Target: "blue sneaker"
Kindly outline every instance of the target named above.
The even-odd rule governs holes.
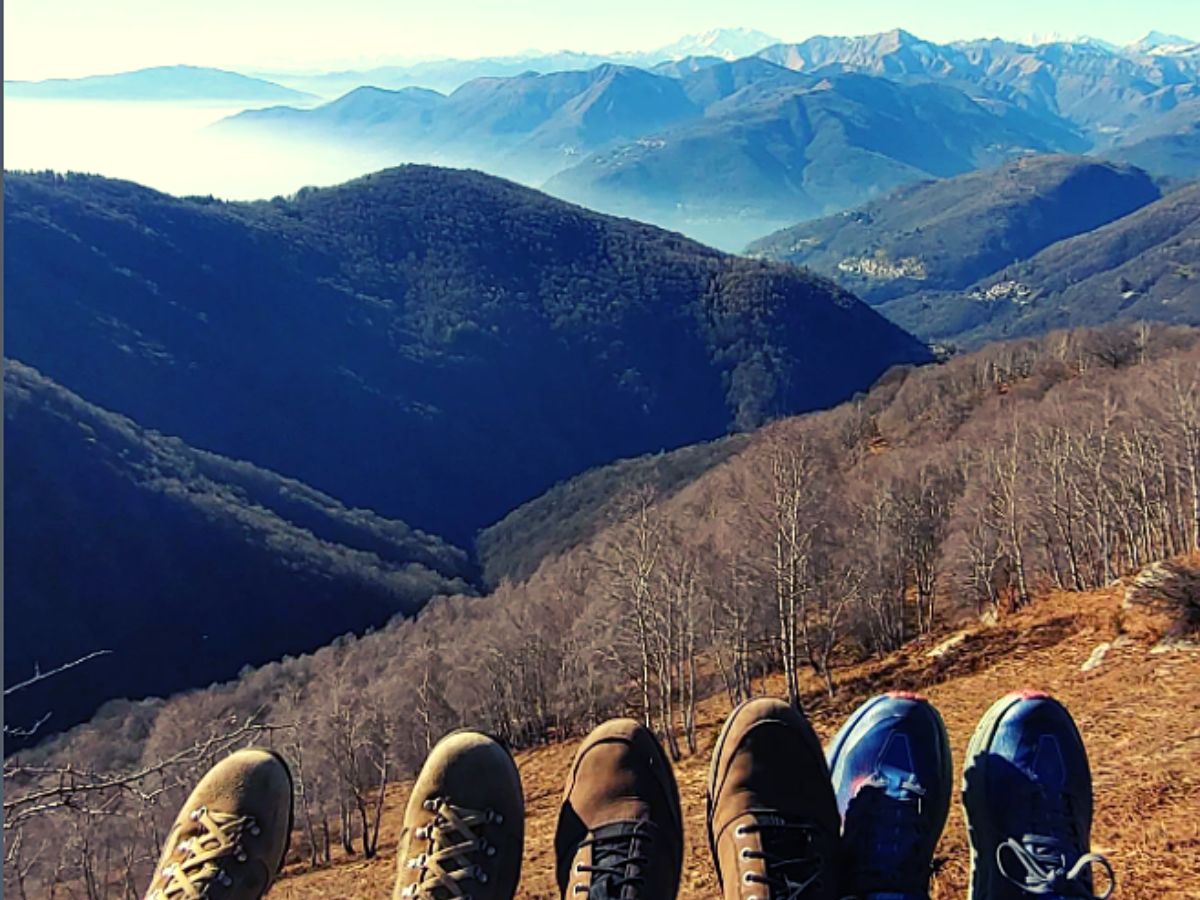
[[[894,692],[868,699],[847,721],[828,748],[827,756],[843,830],[843,894],[873,900],[922,900],[928,896],[934,850],[947,819],[952,789],[952,765],[947,733],[939,713],[927,700],[912,693]]]
[[[1054,898],[1108,898],[1116,882],[1109,862],[1089,851],[1093,803],[1091,776],[1086,752],[1076,725],[1063,705],[1043,692],[1025,691],[1001,697],[985,714],[971,739],[964,768],[963,803],[972,848],[970,900],[1027,900],[1031,896]],[[1107,883],[1103,894],[1093,892],[1092,866],[1103,869]]]

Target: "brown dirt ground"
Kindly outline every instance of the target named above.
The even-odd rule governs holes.
[[[997,697],[1022,686],[1048,690],[1065,702],[1081,727],[1092,763],[1096,797],[1093,849],[1107,856],[1117,872],[1119,898],[1200,898],[1200,651],[1185,648],[1152,653],[1160,632],[1142,614],[1121,610],[1122,589],[1115,587],[1087,595],[1052,595],[994,625],[975,625],[911,647],[884,660],[840,671],[838,698],[827,701],[814,680],[807,685],[805,708],[822,738],[828,740],[851,710],[871,694],[890,689],[920,689],[940,709],[951,735],[957,778],[966,744],[980,716]],[[517,759],[527,795],[527,835],[520,898],[555,898],[552,841],[561,787],[577,741],[519,753]],[[294,863],[272,893],[274,900],[343,900],[388,897],[407,785],[398,785],[388,796],[381,853],[374,861],[342,860],[329,868],[310,872]],[[704,794],[708,756],[729,705],[724,695],[705,700],[700,711],[699,752],[683,759],[676,769],[683,801],[687,846],[680,898],[715,898],[718,892],[704,835]],[[955,802],[936,856],[941,863],[932,887],[935,900],[965,897],[969,855],[960,806]],[[1099,644],[1119,639],[1097,668],[1084,674],[1080,667]],[[929,657],[929,650],[951,638],[955,642],[942,656]],[[779,693],[780,682],[770,678],[765,692]]]

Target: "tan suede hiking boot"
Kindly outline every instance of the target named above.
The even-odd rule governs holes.
[[[210,769],[187,799],[165,841],[163,853],[147,893],[147,900],[198,900],[203,897],[225,900],[258,900],[272,884],[284,861],[292,825],[292,778],[281,756],[262,749],[246,749],[234,753]]]
[[[561,896],[570,899],[586,894],[593,900],[620,898],[624,900],[673,900],[678,890],[683,854],[682,818],[677,786],[667,757],[650,731],[631,719],[615,719],[601,725],[588,736],[578,750],[566,785],[555,838],[556,874]]]
[[[708,829],[710,846],[725,900],[832,900],[837,897],[837,855],[840,820],[822,747],[807,718],[785,702],[761,697],[742,704],[729,717],[715,746],[708,787]]]
[[[471,900],[512,900],[519,880],[524,841],[524,802],[520,777],[512,757],[504,747],[484,734],[465,730],[448,734],[433,748],[415,784],[407,805],[401,837],[393,899],[439,900],[462,897]]]

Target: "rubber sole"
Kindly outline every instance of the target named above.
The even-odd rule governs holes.
[[[281,872],[286,861],[287,854],[290,848],[291,839],[295,823],[295,782],[289,766],[286,760],[279,752],[266,748],[251,748],[260,749],[272,756],[281,764],[288,779],[289,787],[289,810],[287,828],[287,833],[281,857],[275,871],[277,873]]]

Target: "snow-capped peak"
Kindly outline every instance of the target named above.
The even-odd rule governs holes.
[[[714,29],[700,34],[688,35],[671,44],[656,50],[653,55],[666,59],[680,59],[690,56],[717,56],[727,60],[739,59],[754,54],[768,46],[781,42],[779,39],[758,30],[738,27]]]

